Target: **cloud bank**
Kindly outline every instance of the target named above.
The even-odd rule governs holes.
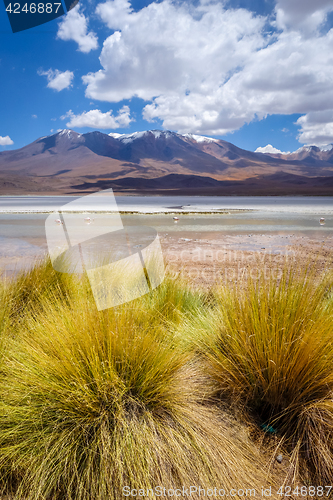
[[[259,16],[245,9],[226,8],[222,2],[199,0],[198,4],[174,2],[167,0],[152,3],[138,11],[134,11],[128,0],[109,0],[96,6],[96,14],[112,32],[104,41],[100,56],[101,70],[83,75],[87,98],[109,102],[116,102],[137,97],[146,101],[142,117],[150,123],[160,119],[164,128],[186,133],[209,135],[224,135],[239,129],[245,124],[272,114],[303,114],[297,122],[300,128],[299,140],[307,144],[333,140],[333,30],[324,27],[327,15],[333,8],[332,0],[277,0],[271,17]],[[60,25],[58,36],[63,39],[74,39],[79,45],[79,50],[87,52],[97,47],[97,37],[92,33],[88,33],[87,20],[76,6]]]
[[[278,0],[275,8],[277,25],[280,29],[289,30],[300,30],[306,33],[316,31],[318,27],[324,22],[328,13],[333,10],[332,0]]]

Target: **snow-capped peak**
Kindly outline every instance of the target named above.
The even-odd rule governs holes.
[[[321,152],[325,152],[330,151],[333,149],[333,144],[329,144],[327,145],[320,146],[312,145],[307,145],[303,146],[295,151],[295,153],[299,153],[305,151],[309,152],[314,148],[318,148]]]
[[[144,136],[147,134],[147,131],[142,131],[138,132],[135,132],[131,134],[122,134],[119,138],[119,140],[125,144],[131,143],[131,142]]]
[[[187,139],[193,140],[198,143],[204,143],[218,142],[218,140],[213,138],[192,134],[179,134],[172,132],[168,131],[156,130],[149,130],[147,131],[141,131],[128,134],[109,133],[108,135],[113,138],[117,139],[126,144],[150,134],[151,134],[156,138],[165,137],[163,138],[168,138],[172,136],[176,136],[181,137]]]
[[[123,134],[123,135],[120,139],[122,142],[126,144],[131,142],[137,139],[144,137],[147,133],[147,131],[141,131],[139,132],[135,132],[131,134]]]
[[[159,137],[163,136],[166,138],[170,137],[172,134],[171,132],[158,130],[149,130],[147,131],[140,131],[129,134],[123,134],[113,133],[107,134],[110,136],[121,141],[122,142],[126,144],[150,134],[154,135],[155,138],[159,138]]]
[[[312,148],[317,147],[315,146],[302,146],[292,153],[289,154],[297,153],[306,152],[311,152]]]
[[[325,152],[333,150],[333,144],[324,145],[324,146],[309,145],[305,145],[292,152],[284,152],[277,149],[272,146],[273,145],[268,144],[267,146],[263,147],[258,147],[255,151],[256,153],[273,154],[289,155],[307,152],[309,153],[314,150],[317,151],[318,149],[322,152]]]
[[[111,137],[112,137],[116,139],[118,139],[124,135],[125,134],[114,133],[111,133],[107,134]]]
[[[198,143],[205,143],[203,142],[209,143],[214,142],[218,142],[218,139],[211,138],[209,137],[192,134],[188,133],[189,134],[183,134],[182,137],[188,138],[193,140],[197,142]]]
[[[188,134],[178,134],[175,132],[171,132],[168,130],[145,130],[141,132],[134,132],[131,134],[118,134],[114,132],[110,132],[109,136],[119,140],[125,144],[136,140],[149,134],[151,134],[157,139],[163,137],[166,139],[173,136],[183,137],[186,139],[190,139],[196,142],[219,142],[218,139],[214,139],[211,137],[206,137],[202,135]]]
[[[71,134],[71,131],[68,129],[62,129],[59,134],[60,135],[67,135],[69,138]]]
[[[327,144],[329,145],[322,146],[321,145],[320,150],[324,152],[329,151],[331,151],[333,148],[333,144]]]
[[[66,135],[69,139],[70,138],[73,136],[74,133],[78,138],[79,136],[80,138],[81,134],[75,132],[69,129],[63,129],[58,131],[59,135],[62,136]]]

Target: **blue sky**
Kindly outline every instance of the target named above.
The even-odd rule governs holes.
[[[4,7],[0,4],[0,88],[1,94],[0,151],[19,148],[42,136],[49,135],[62,128],[71,128],[81,133],[97,130],[104,132],[130,133],[138,130],[161,129],[212,136],[229,141],[244,149],[255,150],[260,147],[270,151],[269,145],[282,151],[293,151],[305,144],[323,145],[333,141],[333,0],[207,0],[181,1],[161,0],[157,2],[120,0],[106,1],[82,0],[68,14],[41,26],[13,34]]]

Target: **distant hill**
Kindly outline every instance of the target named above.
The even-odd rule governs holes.
[[[0,194],[66,194],[91,192],[110,187],[120,193],[179,194],[183,193],[204,194],[312,194],[333,195],[333,144],[323,148],[308,146],[289,154],[271,154],[255,153],[241,149],[226,141],[190,134],[182,135],[168,131],[154,130],[129,134],[105,134],[97,131],[83,134],[70,130],[63,130],[50,136],[43,137],[20,149],[0,153]]]

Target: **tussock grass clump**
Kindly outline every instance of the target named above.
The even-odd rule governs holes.
[[[155,320],[158,322],[178,324],[182,324],[185,318],[192,318],[197,315],[199,310],[205,307],[205,295],[197,290],[193,290],[189,283],[181,279],[177,275],[169,273],[165,276],[164,280],[159,287],[150,293],[143,296],[136,301],[136,307],[144,311],[149,310],[155,310]]]
[[[183,294],[172,279],[149,296],[101,312],[97,311],[86,281],[74,283],[65,300],[52,288],[43,288],[36,303],[24,309],[24,321],[16,324],[18,330],[7,348],[0,386],[0,465],[3,483],[11,484],[15,477],[15,498],[29,500],[49,499],[84,500],[118,500],[123,497],[123,487],[148,490],[159,485],[168,488],[196,485],[206,488],[221,484],[227,489],[237,487],[259,488],[265,481],[258,454],[248,438],[246,429],[205,403],[203,396],[208,390],[193,353],[172,329],[172,321],[179,326],[184,310],[201,300],[187,290]]]
[[[0,276],[0,374],[1,372],[1,365],[4,346],[6,339],[7,331],[9,322],[8,313],[8,306],[6,290],[5,285]]]
[[[35,312],[43,307],[43,300],[48,298],[51,293],[66,301],[67,294],[74,293],[76,277],[71,275],[55,271],[49,258],[36,261],[35,265],[29,270],[19,272],[15,278],[10,280],[8,279],[2,280],[1,286],[4,288],[3,299],[6,303],[7,310],[7,314],[10,318],[13,321],[22,319],[29,310],[34,310]]]
[[[226,287],[217,292],[218,305],[214,313],[202,316],[198,327],[202,335],[198,345],[206,363],[206,367],[216,383],[216,393],[231,402],[235,408],[242,408],[256,418],[262,429],[280,435],[284,444],[292,453],[292,464],[295,472],[303,459],[307,462],[312,478],[319,484],[329,484],[333,474],[333,301],[327,297],[333,281],[327,276],[319,281],[311,270],[287,265],[279,278],[258,282],[250,281],[241,289]]]

